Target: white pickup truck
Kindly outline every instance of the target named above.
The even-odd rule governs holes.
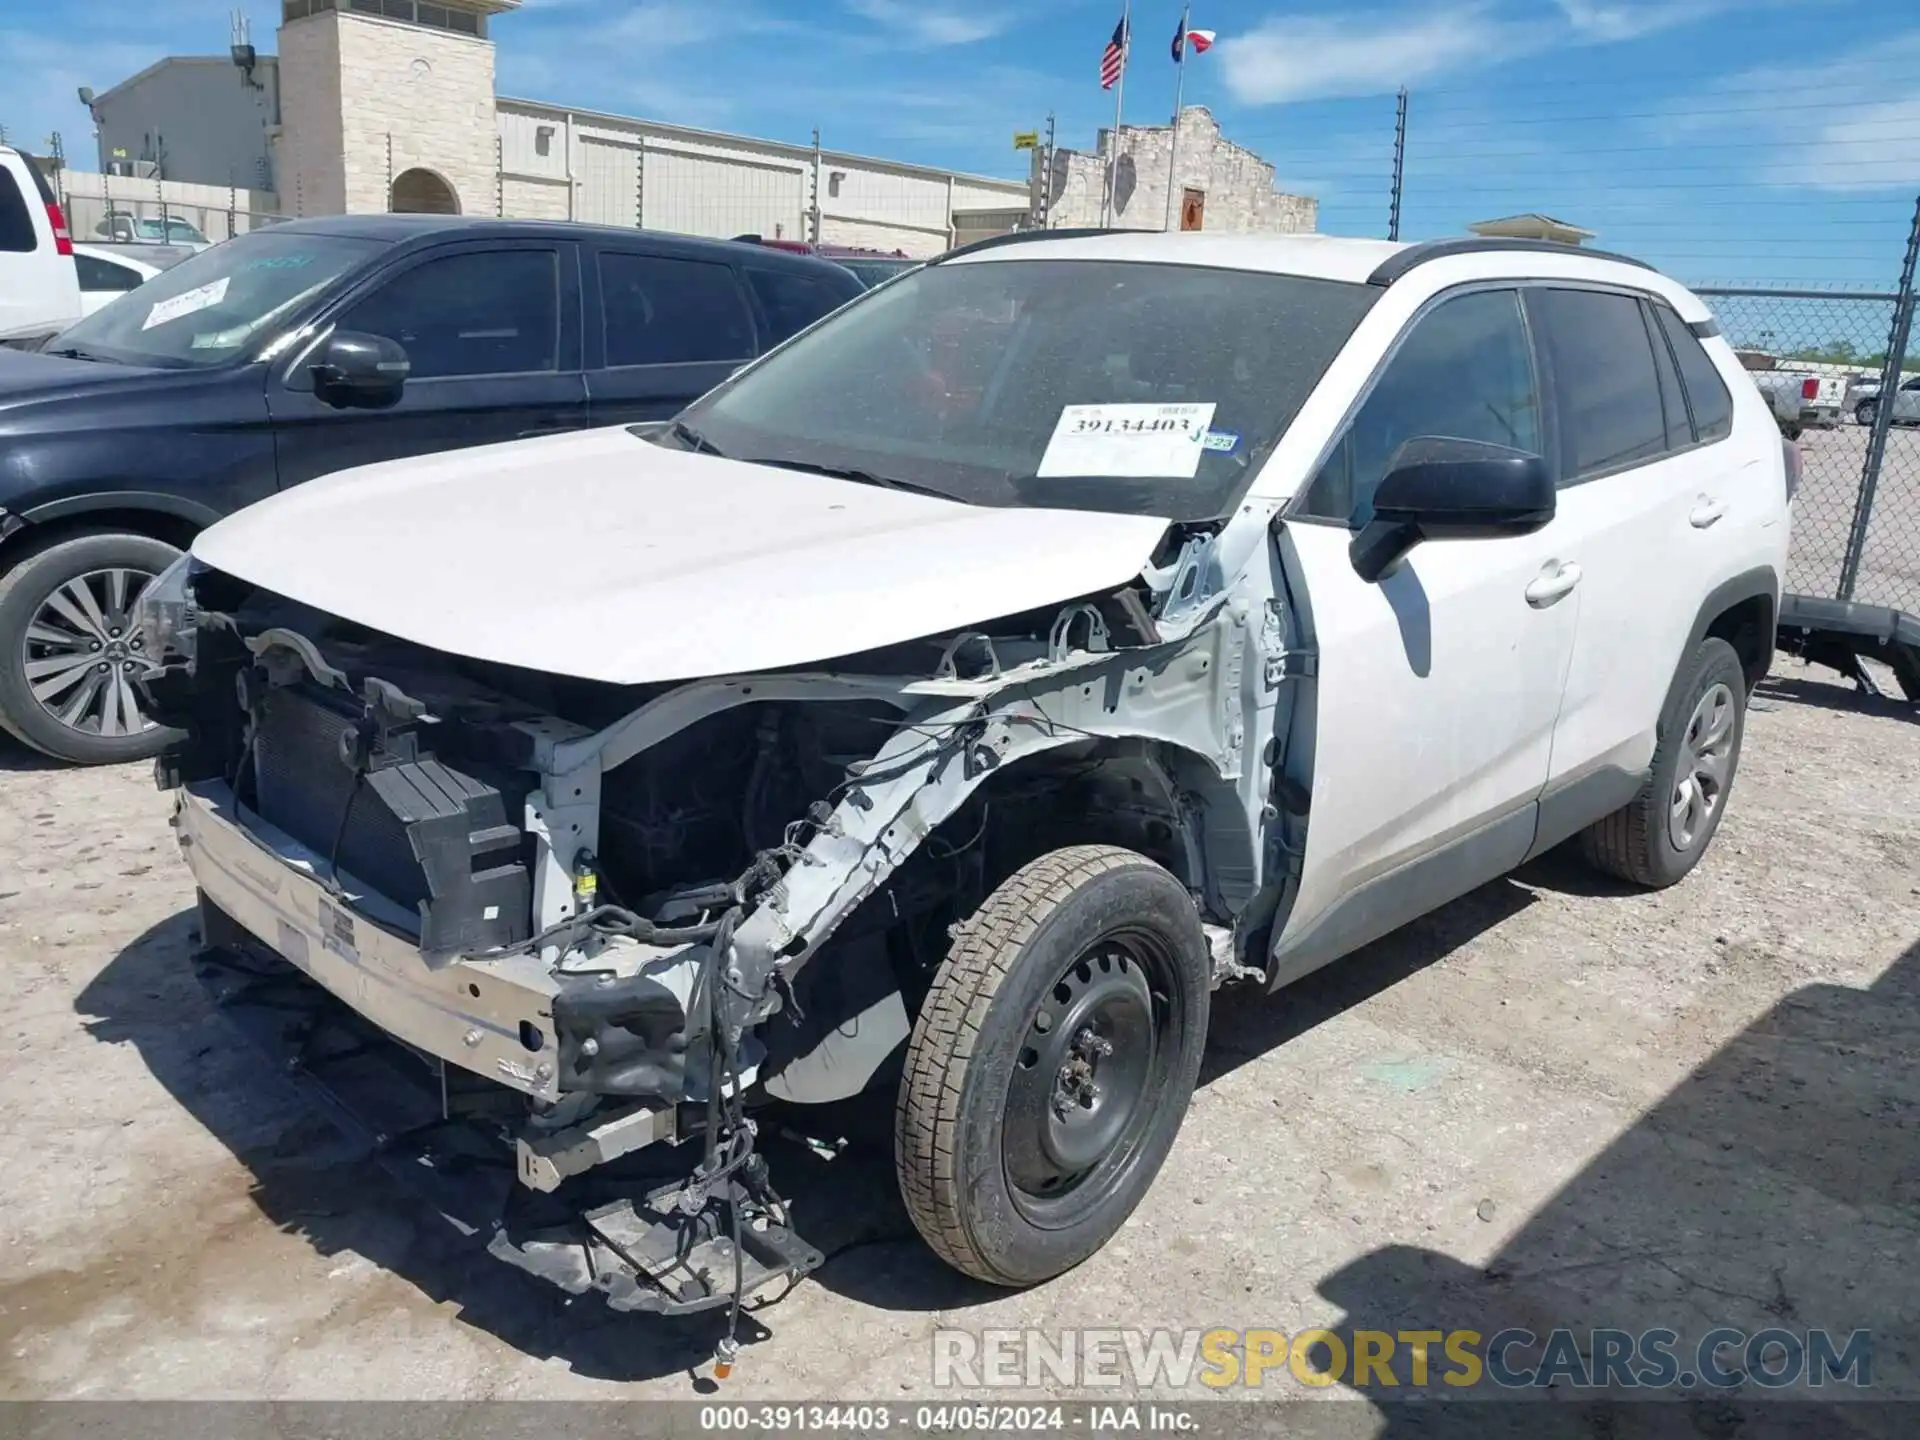
[[[1775,370],[1752,370],[1751,375],[1774,414],[1783,435],[1789,439],[1797,439],[1804,428],[1837,423],[1839,413],[1837,400],[1823,396],[1823,378],[1810,372]]]

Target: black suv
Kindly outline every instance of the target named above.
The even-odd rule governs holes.
[[[327,472],[403,456],[605,425],[665,420],[744,363],[863,292],[859,280],[827,261],[716,241],[572,224],[433,216],[367,215],[286,222],[226,241],[165,271],[31,353],[0,350],[0,727],[56,758],[95,763],[141,758],[161,748],[134,682],[145,669],[145,641],[131,620],[139,593],[208,523],[278,490]]]

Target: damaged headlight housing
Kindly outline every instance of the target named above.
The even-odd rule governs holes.
[[[191,554],[187,552],[171,564],[143,590],[135,606],[134,620],[146,642],[146,651],[152,664],[159,666],[178,660],[190,662],[193,658],[194,628],[193,595],[191,586],[194,564]]]

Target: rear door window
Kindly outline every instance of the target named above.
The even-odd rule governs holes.
[[[736,273],[726,264],[647,254],[608,251],[600,253],[599,264],[607,367],[747,360],[756,353],[753,319]]]
[[[1651,342],[1637,297],[1604,291],[1541,289],[1528,291],[1528,306],[1550,356],[1562,440],[1564,485],[1657,459],[1668,450],[1667,427]]]
[[[769,325],[768,348],[785,340],[852,298],[857,283],[836,284],[831,277],[748,266],[745,273]]]
[[[35,251],[38,245],[36,228],[25,197],[13,174],[0,165],[0,252],[22,253]]]
[[[1682,377],[1697,439],[1703,443],[1724,439],[1732,432],[1732,398],[1717,368],[1699,341],[1676,312],[1666,305],[1657,304],[1653,307],[1659,325],[1670,347]]]

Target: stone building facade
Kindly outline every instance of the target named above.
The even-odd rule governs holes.
[[[1312,233],[1317,227],[1317,200],[1276,190],[1274,167],[1254,152],[1227,139],[1208,109],[1191,105],[1181,109],[1176,159],[1174,126],[1120,126],[1118,133],[1102,128],[1094,152],[1056,149],[1052,157],[1047,211],[1050,228],[1111,225],[1135,229],[1200,229],[1233,233]],[[1103,220],[1109,161],[1114,155],[1114,207],[1110,220]],[[1179,169],[1170,186],[1170,167],[1177,163]]]
[[[475,17],[474,33],[411,23],[333,6],[286,18],[278,34],[282,124],[275,145],[280,199],[292,214],[315,215],[395,209],[491,214],[499,208],[498,132],[494,95],[494,46],[486,36],[485,19],[516,6],[519,0],[445,0],[444,9],[459,9]]]

